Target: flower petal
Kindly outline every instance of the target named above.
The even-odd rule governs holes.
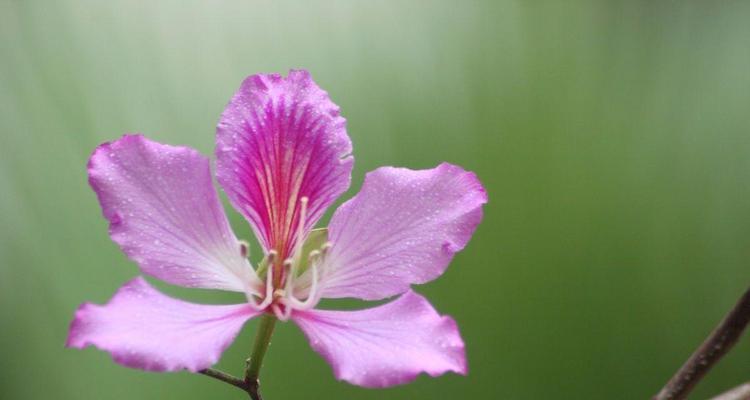
[[[349,187],[353,162],[351,155],[351,143],[345,128],[345,119],[339,115],[339,109],[313,81],[307,71],[291,71],[286,79],[277,74],[255,75],[248,77],[226,107],[217,126],[217,177],[236,209],[244,215],[251,224],[265,250],[276,249],[282,257],[287,257],[295,244],[300,215],[300,199],[306,196],[309,200],[305,228],[305,232],[312,228],[328,206]]]
[[[119,140],[99,146],[90,158],[88,166],[89,182],[97,195],[105,217],[109,220],[111,237],[131,259],[138,263],[143,272],[173,284],[191,287],[213,288],[246,292],[248,284],[256,290],[261,284],[247,261],[241,254],[240,244],[231,229],[212,184],[208,159],[191,148],[168,146],[151,141],[140,135],[125,135]]]
[[[475,175],[456,166],[445,163],[433,169],[417,171],[401,168],[383,167],[368,174],[360,192],[336,211],[329,226],[329,239],[334,244],[321,269],[321,297],[354,297],[370,300],[381,299],[406,291],[410,284],[427,282],[441,275],[456,252],[464,248],[482,217],[482,206],[487,200],[486,193]]]
[[[462,374],[467,373],[464,345],[454,320],[446,316],[440,316],[424,297],[409,291],[396,300],[374,308],[357,311],[295,311],[292,317],[306,335],[314,350],[320,354],[330,363],[337,378],[363,387],[387,387],[412,381],[419,373],[424,372],[434,377],[450,371]]]
[[[185,369],[195,372],[209,367],[218,361],[223,351],[230,345],[245,322],[260,313],[247,304],[229,305],[200,305],[173,299],[157,291],[142,278],[138,277],[124,285],[106,305],[101,306],[87,303],[80,306],[71,325],[66,346],[80,349],[92,345],[111,354],[115,362],[128,367],[161,372]]]

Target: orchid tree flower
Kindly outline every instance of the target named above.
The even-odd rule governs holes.
[[[89,181],[109,222],[109,235],[144,274],[183,287],[226,290],[243,293],[247,301],[234,305],[200,305],[172,298],[157,291],[142,276],[129,281],[104,306],[86,303],[77,308],[66,345],[77,349],[92,345],[111,354],[116,363],[141,370],[201,372],[245,389],[253,398],[258,398],[258,373],[276,321],[293,321],[309,339],[311,346],[331,364],[335,377],[360,386],[377,388],[407,383],[423,372],[435,377],[449,371],[467,374],[464,344],[454,320],[437,312],[424,297],[410,290],[411,285],[428,282],[441,275],[456,252],[464,248],[480,221],[487,196],[475,174],[446,163],[429,170],[382,167],[367,174],[360,192],[336,210],[327,229],[313,229],[327,208],[349,187],[353,165],[352,146],[338,108],[304,71],[291,71],[286,78],[274,73],[249,76],[229,102],[218,123],[216,141],[216,177],[235,209],[247,219],[265,255],[255,268],[248,262],[248,246],[234,235],[214,187],[209,160],[192,148],[159,144],[140,135],[128,135],[97,147],[88,163]],[[247,320],[261,317],[254,349],[242,380],[211,369]],[[357,311],[334,311],[315,308],[322,298],[384,299],[399,296],[384,305]]]

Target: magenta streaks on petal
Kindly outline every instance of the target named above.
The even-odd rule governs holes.
[[[71,325],[66,346],[80,349],[92,345],[111,354],[116,363],[129,367],[152,371],[176,371],[184,369],[194,372],[207,368],[216,363],[225,349],[229,346],[245,322],[259,313],[246,304],[232,305],[200,305],[173,299],[158,292],[139,276],[124,285],[105,306],[86,303],[80,306]]]
[[[331,364],[336,378],[365,387],[385,387],[411,382],[422,371],[434,377],[450,371],[466,375],[467,369],[464,345],[454,320],[446,316],[440,316],[424,297],[409,291],[396,300],[374,308],[357,311],[323,311],[319,310],[294,312],[293,318],[307,336],[314,350],[323,356]]]
[[[287,257],[295,242],[300,210],[299,204],[302,197],[310,198],[305,226],[308,231],[322,215],[327,207],[349,187],[353,159],[350,155],[351,143],[346,131],[344,118],[339,115],[339,109],[315,83],[307,71],[291,71],[286,79],[277,74],[255,75],[248,77],[226,107],[217,126],[217,177],[236,209],[244,215],[251,224],[265,250],[276,249],[282,257]]]
[[[212,288],[244,292],[249,284],[255,291],[260,284],[248,262],[241,254],[239,242],[230,227],[213,186],[208,159],[193,149],[166,145],[151,141],[140,135],[125,135],[119,140],[99,146],[90,158],[88,166],[89,181],[97,195],[104,215],[110,223],[110,236],[132,260],[138,263],[143,272],[174,284],[190,287]]]
[[[410,284],[423,283],[434,279],[443,273],[455,253],[464,248],[482,218],[482,205],[487,202],[486,192],[475,175],[451,164],[444,163],[433,169],[416,171],[403,168],[383,167],[368,174],[361,190],[355,197],[345,203],[334,213],[329,228],[329,238],[333,246],[321,269],[321,297],[354,297],[369,300],[382,299],[408,290]]]

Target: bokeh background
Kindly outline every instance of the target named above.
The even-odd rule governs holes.
[[[90,152],[100,143],[137,130],[161,142],[189,145],[211,155],[218,115],[245,75],[305,67],[343,110],[355,148],[356,165],[350,197],[359,188],[364,173],[382,164],[427,168],[446,160],[477,172],[490,194],[484,220],[472,240],[441,279],[417,288],[442,312],[456,317],[467,345],[471,373],[466,377],[448,375],[378,392],[335,381],[327,364],[311,350],[299,330],[290,324],[278,328],[261,377],[265,398],[396,399],[644,399],[655,393],[725,313],[750,282],[750,2],[624,1],[351,2],[135,1],[0,1],[0,399],[240,399],[243,393],[209,378],[182,373],[154,374],[119,367],[103,352],[64,349],[67,326],[79,302],[104,302],[138,270],[108,238],[105,221],[86,181],[85,165]],[[694,399],[705,398],[750,379],[750,341],[747,337],[698,387]],[[256,326],[250,323],[218,366],[239,374]],[[233,294],[193,291],[160,285],[166,292],[188,299],[209,302],[239,301]],[[238,214],[228,208],[237,235],[250,239],[250,230]]]

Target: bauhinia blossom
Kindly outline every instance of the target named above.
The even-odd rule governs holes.
[[[140,276],[125,284],[106,305],[82,304],[71,325],[67,345],[78,349],[91,345],[110,353],[118,364],[151,371],[199,371],[214,365],[247,320],[265,314],[297,323],[314,348],[330,363],[337,378],[364,387],[383,387],[409,382],[422,372],[435,376],[448,372],[467,373],[464,344],[453,318],[442,316],[409,286],[429,282],[443,273],[454,254],[466,245],[482,217],[482,207],[488,197],[475,175],[447,162],[429,170],[383,167],[368,173],[360,192],[335,210],[327,230],[312,230],[325,211],[349,186],[353,164],[351,143],[338,108],[304,71],[291,71],[286,78],[273,74],[248,76],[227,106],[218,124],[216,142],[216,177],[235,209],[248,220],[263,250],[264,258],[254,269],[247,259],[248,248],[232,231],[213,185],[209,160],[191,148],[159,144],[140,135],[129,135],[97,147],[88,164],[89,181],[99,199],[112,238],[144,274],[181,286],[242,292],[248,300],[236,305],[198,305],[162,295]],[[322,298],[384,299],[399,295],[389,303],[360,311],[329,311],[315,308]]]

